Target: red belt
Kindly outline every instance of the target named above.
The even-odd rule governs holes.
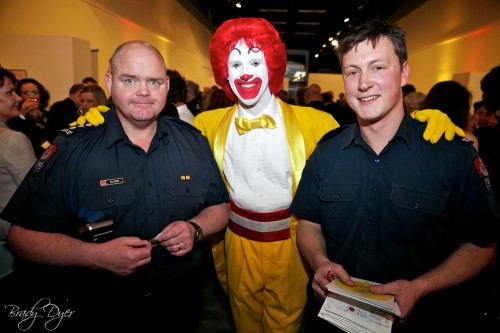
[[[272,212],[261,213],[240,208],[231,200],[230,205],[231,212],[230,213],[229,227],[231,231],[240,236],[254,241],[267,242],[285,240],[290,238],[290,219],[291,215],[289,209],[285,209]]]

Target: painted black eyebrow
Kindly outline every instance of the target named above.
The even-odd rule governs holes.
[[[241,51],[237,48],[236,47],[232,49],[231,49],[230,53],[231,52],[235,50],[240,54],[238,55],[241,55]]]

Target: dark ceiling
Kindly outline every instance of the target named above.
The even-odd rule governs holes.
[[[307,54],[309,72],[328,72],[339,73],[340,69],[332,47],[329,38],[340,38],[350,26],[372,19],[380,19],[393,22],[404,16],[426,1],[424,0],[346,0],[340,1],[332,0],[196,0],[183,0],[179,2],[189,2],[205,20],[211,29],[215,29],[227,19],[241,17],[259,17],[264,18],[271,22],[280,33],[288,51],[288,59],[293,61],[294,54]],[[241,8],[236,7],[237,2],[241,3]],[[349,22],[344,22],[345,18],[349,18]]]

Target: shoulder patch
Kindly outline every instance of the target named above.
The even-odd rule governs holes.
[[[52,157],[57,150],[58,149],[56,145],[52,144],[45,150],[41,156],[37,161],[34,166],[33,169],[34,174],[38,174],[45,166],[46,164]]]
[[[326,133],[320,140],[318,143],[318,145],[336,136],[343,131],[349,127],[351,125],[343,125],[339,127]]]
[[[486,168],[486,167],[479,156],[478,156],[474,159],[473,163],[476,171],[481,179],[484,183],[487,190],[491,192],[491,183],[489,178],[489,174]]]

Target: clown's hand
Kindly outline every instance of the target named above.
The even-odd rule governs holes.
[[[418,110],[411,113],[411,117],[421,122],[428,122],[427,126],[423,134],[424,139],[432,143],[436,143],[440,139],[444,132],[446,140],[451,141],[455,134],[459,136],[464,137],[464,131],[459,127],[454,124],[448,116],[448,115],[436,109],[427,109],[423,110]]]
[[[109,109],[109,107],[102,105],[98,105],[100,106],[90,108],[84,115],[78,117],[77,121],[74,122],[68,125],[71,127],[74,126],[82,126],[86,124],[87,123],[89,123],[94,126],[97,126],[104,123],[104,118],[101,113],[106,113]]]

